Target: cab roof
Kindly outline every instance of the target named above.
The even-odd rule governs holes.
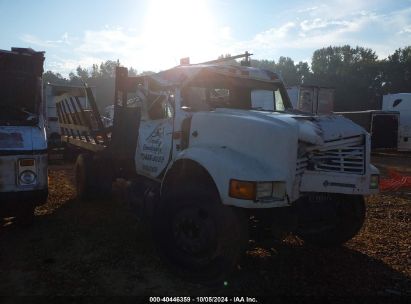
[[[214,77],[218,78],[225,77],[248,80],[260,81],[268,83],[282,83],[281,79],[278,74],[267,70],[250,67],[215,64],[197,64],[195,65],[181,65],[165,71],[150,75],[145,77],[152,79],[160,86],[179,86],[184,85],[199,78],[210,79]]]

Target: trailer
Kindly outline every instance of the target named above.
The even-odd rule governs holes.
[[[341,112],[335,112],[335,114],[343,115],[362,127],[371,134],[371,147],[373,150],[382,149],[387,149],[398,150],[398,133],[399,129],[400,113],[396,111],[369,110],[367,111]]]
[[[321,115],[328,115],[332,113],[346,117],[362,127],[370,133],[371,137],[371,146],[373,150],[382,149],[395,149],[399,148],[401,140],[396,138],[404,132],[399,131],[400,125],[399,112],[392,107],[388,109],[388,106],[380,110],[354,111],[334,112],[334,99],[335,89],[330,87],[324,87],[308,85],[287,87],[287,89],[293,108],[303,112]]]
[[[386,111],[394,111],[398,112],[400,117],[399,119],[398,136],[396,137],[398,140],[398,151],[411,151],[411,93],[397,93],[395,94],[388,94],[383,96],[382,109]]]
[[[129,77],[127,69],[118,66],[116,72],[113,125],[105,128],[90,89],[85,88],[94,118],[85,114],[79,101],[73,96],[62,97],[57,103],[57,110],[62,132],[62,140],[69,145],[81,150],[75,165],[75,177],[77,194],[80,199],[96,199],[110,195],[112,181],[121,178],[127,181],[125,196],[139,217],[149,224],[160,254],[170,267],[190,280],[205,282],[215,282],[225,278],[235,266],[247,247],[250,217],[265,229],[270,229],[276,237],[292,232],[300,236],[304,241],[321,247],[338,246],[350,239],[361,229],[366,214],[363,196],[378,192],[379,172],[370,162],[370,136],[365,130],[344,117],[307,115],[294,111],[281,78],[275,73],[246,66],[229,66],[214,62],[199,64],[185,64],[153,75]]]

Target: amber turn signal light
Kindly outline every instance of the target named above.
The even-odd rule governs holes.
[[[256,196],[256,182],[242,181],[232,179],[230,182],[229,195],[234,198],[249,200],[255,200]]]
[[[20,159],[19,163],[21,167],[32,166],[34,166],[35,160],[33,159]]]

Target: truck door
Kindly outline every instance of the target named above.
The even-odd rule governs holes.
[[[139,137],[135,157],[135,161],[137,173],[153,178],[158,177],[167,166],[171,156],[173,125],[173,109],[168,96],[165,95],[161,96],[149,96],[141,119]]]

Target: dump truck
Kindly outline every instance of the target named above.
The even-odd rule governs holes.
[[[342,116],[304,114],[293,110],[282,80],[275,72],[244,66],[228,66],[215,61],[202,64],[183,65],[148,76],[129,77],[127,69],[120,67],[116,69],[116,78],[113,126],[105,128],[96,112],[95,116],[100,128],[94,131],[87,116],[82,114],[81,105],[75,98],[66,97],[57,103],[63,141],[81,150],[75,165],[76,194],[83,199],[105,198],[109,195],[113,181],[119,178],[127,181],[126,197],[138,215],[149,223],[160,254],[171,267],[192,280],[205,281],[220,279],[231,271],[247,248],[250,227],[256,223],[265,229],[270,229],[276,237],[292,232],[308,243],[323,247],[340,245],[354,237],[363,225],[365,214],[364,196],[378,192],[379,172],[370,162],[370,135],[363,129]],[[93,109],[98,109],[88,89],[90,103]]]
[[[26,48],[12,48],[11,51],[0,50],[0,185],[0,216],[17,216],[16,219],[25,223],[30,223],[33,218],[34,207],[47,201],[48,189],[47,162],[47,146],[45,114],[45,105],[42,98],[42,79],[44,56],[44,52],[39,52]]]
[[[47,109],[46,113],[47,117],[47,126],[46,130],[48,141],[48,148],[58,147],[61,143],[60,144],[61,137],[57,114],[56,109],[56,97],[69,93],[72,96],[77,96],[85,109],[88,109],[88,104],[84,88],[83,86],[76,86],[47,83],[43,86],[43,94],[45,102]],[[95,96],[95,88],[91,87],[92,91]]]

